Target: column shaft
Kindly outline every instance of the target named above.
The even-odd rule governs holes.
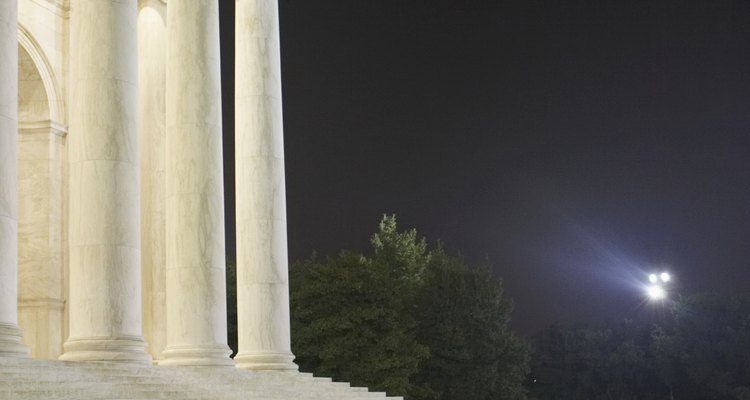
[[[290,344],[287,240],[281,90],[278,6],[276,0],[236,0],[236,92],[235,97],[236,139],[237,279],[239,353],[235,358],[238,367],[261,370],[296,370]]]
[[[21,344],[21,331],[18,325],[17,301],[18,291],[18,132],[17,128],[18,108],[18,52],[17,29],[17,0],[5,0],[0,3],[0,356],[26,356],[29,350]]]
[[[139,175],[137,132],[137,0],[77,0],[71,15],[71,94],[69,148],[70,168],[69,184],[70,202],[69,218],[70,222],[70,293],[69,298],[70,336],[64,346],[63,361],[113,361],[137,363],[150,363],[141,334]]]
[[[218,0],[170,0],[167,9],[167,58],[166,109],[167,131],[166,248],[167,262],[167,346],[160,365],[199,365],[230,366],[235,364],[229,357],[231,351],[227,345],[224,215],[220,71],[218,12]]]
[[[141,161],[141,222],[143,314],[143,334],[149,345],[149,352],[155,360],[161,359],[161,354],[166,345],[166,256],[165,241],[166,211],[165,207],[166,145],[165,111],[166,65],[166,7],[158,1],[154,0],[141,7],[138,24],[139,78],[139,137]]]

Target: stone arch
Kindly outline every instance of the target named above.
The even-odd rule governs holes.
[[[18,310],[19,322],[24,332],[24,342],[30,349],[33,357],[56,359],[62,351],[62,341],[65,334],[65,248],[66,236],[64,226],[66,217],[65,196],[66,164],[64,99],[53,69],[39,44],[30,31],[19,23],[18,30],[18,101],[18,193],[19,197],[18,236],[19,251],[18,256]]]
[[[48,120],[59,130],[65,120],[64,104],[65,104],[60,87],[54,73],[53,69],[39,44],[34,38],[29,30],[19,23],[18,28],[19,54],[19,63],[24,55],[32,61],[39,79],[45,91],[47,106]]]
[[[18,119],[21,125],[26,125],[43,123],[51,120],[50,112],[49,99],[43,80],[34,61],[24,47],[19,46],[18,51],[19,71],[18,84]]]
[[[166,0],[138,0],[138,8],[139,12],[144,8],[148,7],[152,8],[160,14],[165,24],[166,24],[166,7],[167,3]]]

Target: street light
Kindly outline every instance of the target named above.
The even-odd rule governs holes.
[[[654,285],[647,288],[647,293],[648,295],[651,300],[662,300],[667,297],[666,296],[666,292],[662,286],[658,285]]]
[[[672,276],[667,272],[662,272],[658,274],[654,273],[649,274],[648,279],[650,284],[646,289],[646,293],[650,300],[654,301],[663,300],[667,297],[667,291],[664,286],[672,280]]]

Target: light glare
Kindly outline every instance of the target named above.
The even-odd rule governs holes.
[[[648,288],[647,291],[648,296],[653,300],[660,300],[665,298],[666,296],[666,292],[662,287],[658,285],[655,285]]]
[[[660,275],[660,277],[661,281],[665,283],[670,281],[671,280],[671,276],[670,274],[666,272],[662,272]]]
[[[649,277],[649,281],[652,283],[657,283],[658,279],[657,275],[655,274],[650,274]]]

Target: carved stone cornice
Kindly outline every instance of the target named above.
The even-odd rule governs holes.
[[[26,122],[20,121],[19,120],[18,127],[19,132],[26,135],[35,134],[53,134],[60,137],[65,137],[67,134],[67,127],[61,124],[48,120],[43,121]]]
[[[29,0],[47,9],[64,18],[68,18],[70,11],[70,0]]]

